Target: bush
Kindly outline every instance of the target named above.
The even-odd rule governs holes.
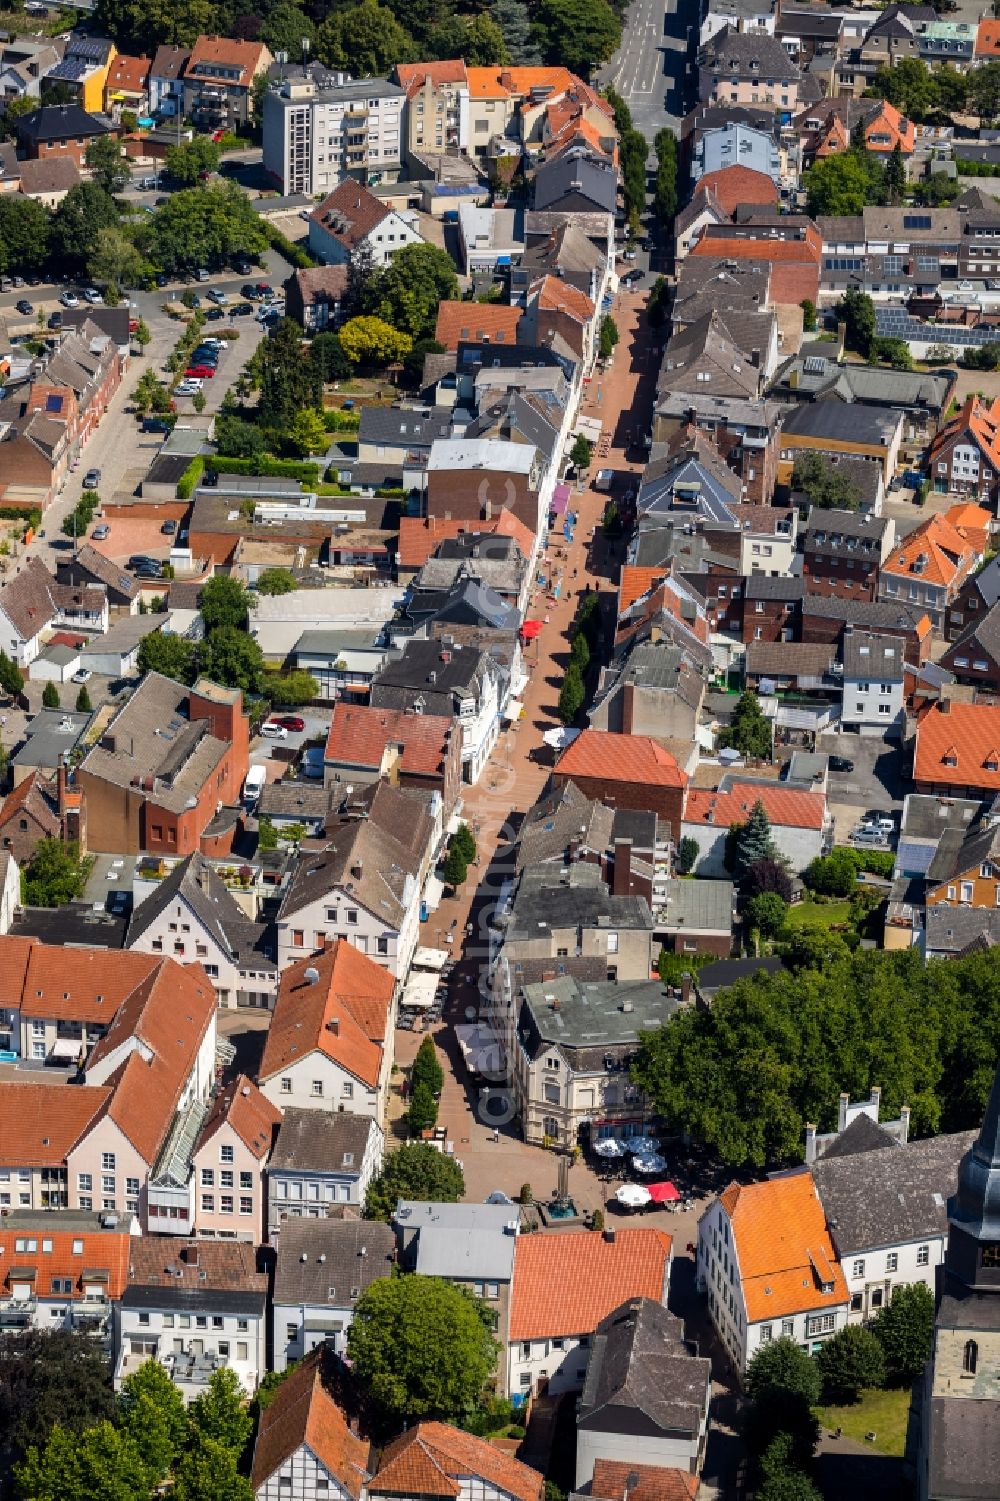
[[[784,927],[787,914],[787,904],[776,891],[765,891],[747,901],[744,914],[748,930],[757,931],[763,939],[775,937]]]
[[[676,858],[677,871],[683,875],[689,874],[693,869],[700,854],[700,848],[696,839],[690,836],[685,836],[680,841],[677,847]]]
[[[565,676],[559,697],[557,711],[564,725],[571,725],[585,701],[585,688],[578,663],[571,660]]]
[[[846,897],[852,893],[856,885],[857,869],[852,849],[836,848],[827,856],[815,857],[803,874],[804,883],[809,889],[819,895],[839,897]]]
[[[533,1191],[530,1182],[526,1182],[521,1185],[519,1196],[519,1203],[522,1205],[529,1205],[533,1203]]]
[[[177,498],[185,500],[190,499],[203,478],[206,462],[203,454],[193,456],[177,484]]]
[[[872,1332],[883,1350],[889,1381],[895,1385],[907,1385],[919,1376],[931,1352],[934,1326],[934,1298],[923,1282],[896,1287],[890,1302],[881,1309],[872,1326]]]
[[[312,462],[279,459],[268,456],[245,458],[233,458],[218,455],[207,457],[206,466],[211,473],[237,474],[266,477],[292,477],[313,490],[319,482],[320,466]]]
[[[414,1090],[421,1085],[426,1086],[434,1096],[439,1095],[444,1083],[444,1071],[438,1059],[434,1041],[429,1037],[425,1037],[418,1050],[411,1068],[411,1085]]]
[[[265,228],[270,246],[296,269],[309,269],[314,267],[317,263],[307,250],[293,243],[274,226],[265,222]]]
[[[436,1098],[426,1083],[419,1083],[413,1089],[409,1107],[406,1114],[406,1124],[412,1136],[419,1137],[422,1132],[433,1128],[437,1121],[438,1105]]]
[[[48,681],[45,685],[42,697],[42,703],[45,708],[56,709],[60,708],[60,697],[57,685],[53,681]]]

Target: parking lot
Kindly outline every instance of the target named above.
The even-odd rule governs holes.
[[[899,813],[902,809],[904,790],[900,774],[900,754],[898,742],[841,733],[831,733],[818,737],[817,753],[845,757],[853,762],[852,772],[830,772],[828,780],[828,803],[835,822],[834,841],[843,844],[864,813],[882,809]]]

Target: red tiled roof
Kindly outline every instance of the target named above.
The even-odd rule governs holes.
[[[672,1236],[655,1229],[617,1230],[613,1241],[589,1231],[519,1237],[516,1244],[509,1317],[509,1340],[513,1342],[593,1332],[602,1319],[629,1298],[648,1297],[659,1303],[665,1303],[671,1256]]]
[[[204,1292],[237,1290],[254,1293],[267,1293],[268,1275],[257,1270],[257,1253],[253,1243],[233,1240],[219,1241],[148,1235],[133,1238],[127,1282],[133,1286],[173,1282],[175,1291]]]
[[[355,1501],[360,1497],[367,1472],[369,1445],[351,1431],[344,1413],[325,1389],[322,1379],[322,1351],[318,1350],[303,1361],[282,1383],[273,1400],[261,1415],[254,1453],[251,1481],[255,1492],[259,1492],[270,1477],[304,1444]]]
[[[590,1495],[600,1501],[696,1501],[700,1483],[699,1476],[680,1469],[597,1458],[595,1462]]]
[[[542,1475],[486,1440],[441,1422],[422,1422],[387,1445],[376,1473],[368,1488],[370,1494],[409,1497],[459,1497],[470,1478],[485,1481],[488,1490],[496,1490],[518,1501],[540,1501],[544,1483]]]
[[[371,1089],[377,1086],[381,1067],[387,1019],[395,983],[393,975],[345,940],[338,940],[328,949],[289,966],[282,975],[258,1077],[264,1081],[318,1049]],[[307,970],[318,970],[319,978],[311,983],[305,979]]]
[[[975,50],[976,57],[1000,58],[1000,20],[984,18],[979,22]]]
[[[625,564],[621,569],[619,588],[618,612],[620,616],[667,576],[669,570],[664,567],[643,567]]]
[[[698,187],[712,192],[730,219],[740,204],[748,204],[773,206],[778,200],[778,190],[771,178],[765,174],[739,165],[733,165],[704,175],[698,182]]]
[[[36,769],[26,777],[6,796],[0,809],[0,829],[4,828],[14,816],[23,814],[34,818],[39,836],[59,837],[61,824],[53,803],[46,795],[47,791],[55,794],[55,786]]]
[[[839,1306],[848,1302],[847,1285],[826,1226],[826,1219],[811,1173],[806,1172],[747,1185],[731,1184],[721,1196],[721,1204],[730,1218],[748,1321],[754,1323],[773,1317],[777,1319],[802,1311]],[[832,1284],[831,1292],[823,1292],[822,1284]]]
[[[36,938],[7,935],[0,939],[0,1008],[7,1010],[20,1010],[24,988],[24,982],[32,949],[37,943]]]
[[[352,704],[342,700],[334,705],[325,753],[325,760],[336,765],[344,764],[376,769],[381,767],[386,748],[392,743],[402,747],[400,766],[405,773],[413,775],[435,775],[441,772],[446,753],[446,739],[453,730],[453,721],[443,716],[414,714],[399,710]]]
[[[594,729],[585,729],[559,758],[555,770],[570,777],[598,778],[610,782],[631,782],[683,788],[688,780],[674,757],[651,737],[622,735]]]
[[[971,395],[951,420],[936,434],[930,446],[928,458],[932,464],[939,452],[960,438],[970,437],[994,469],[1000,469],[1000,397],[988,405],[976,395]]]
[[[728,829],[732,824],[746,822],[756,802],[762,802],[771,825],[821,830],[824,826],[826,805],[823,794],[776,785],[734,782],[727,793],[690,787],[685,803],[684,822]]]
[[[240,1074],[218,1093],[203,1127],[198,1144],[198,1151],[227,1123],[252,1154],[261,1160],[270,1153],[275,1128],[280,1125],[283,1115],[245,1074]]]
[[[786,241],[757,238],[726,237],[712,233],[714,225],[708,225],[690,252],[698,256],[711,256],[720,259],[770,263],[778,273],[772,280],[771,301],[785,304],[800,303],[805,297],[815,302],[818,294],[821,248],[809,236],[804,240]]]
[[[971,787],[992,793],[1000,791],[1000,767],[994,752],[1000,744],[1000,706],[984,703],[965,703],[947,700],[934,706],[919,723],[917,728],[913,778],[919,784],[946,784]]]
[[[465,62],[461,59],[453,59],[430,62],[421,62],[409,64],[397,63],[395,69],[397,82],[406,92],[408,97],[412,98],[428,80],[434,85],[468,82]]]
[[[83,1295],[83,1271],[107,1273],[107,1280],[103,1285],[108,1300],[119,1300],[127,1284],[131,1239],[127,1230],[85,1231],[59,1228],[59,1214],[55,1214],[42,1226],[32,1226],[31,1230],[0,1227],[0,1286],[7,1297],[11,1291],[12,1273],[17,1266],[30,1266],[35,1269],[34,1288],[37,1297],[51,1297],[54,1292],[52,1278],[60,1279],[57,1295],[63,1295],[62,1279],[72,1280],[72,1297]],[[17,1242],[29,1238],[35,1243],[28,1251],[17,1250]]]
[[[978,556],[976,547],[964,532],[952,524],[945,516],[934,514],[922,525],[906,536],[891,552],[882,565],[882,575],[904,579],[918,578],[936,584],[950,586],[960,582],[975,564]],[[982,537],[982,527],[975,530],[976,537]]]
[[[70,1087],[64,1084],[0,1082],[0,1151],[5,1165],[24,1167],[62,1166],[69,1151],[74,1147],[109,1101],[111,1090],[103,1087]]]
[[[119,1008],[138,986],[165,962],[162,957],[132,951],[74,948],[72,965],[66,964],[66,950],[58,945],[38,943],[33,946],[24,977],[20,1003],[25,1013],[54,1019],[110,1026]],[[0,966],[4,965],[7,946],[19,940],[9,937],[0,938]]]
[[[575,287],[552,274],[548,274],[532,283],[528,290],[528,299],[536,299],[539,307],[549,310],[565,312],[580,322],[586,323],[594,316],[595,305],[587,295]]]
[[[522,98],[536,88],[547,88],[553,93],[571,88],[580,81],[564,67],[477,67],[468,67],[467,74],[471,98],[499,99],[504,98]]]
[[[435,338],[447,351],[456,351],[461,340],[515,345],[517,328],[523,313],[522,309],[498,304],[482,304],[473,302],[444,300],[439,305]]]
[[[119,53],[115,58],[109,71],[105,86],[107,92],[113,92],[117,89],[133,92],[140,92],[146,87],[152,60],[145,56],[132,56]]]
[[[235,79],[225,78],[227,87],[237,86],[247,88],[256,74],[271,56],[264,43],[224,37],[202,35],[195,41],[184,71],[185,78],[191,80],[205,79],[212,76],[216,69],[240,69],[239,77]]]
[[[400,519],[397,558],[397,567],[407,570],[418,570],[434,552],[442,541],[451,540],[463,534],[506,535],[514,540],[525,559],[530,558],[534,549],[535,540],[530,529],[507,509],[503,509],[494,517],[488,520],[475,520],[437,517],[404,517]]]

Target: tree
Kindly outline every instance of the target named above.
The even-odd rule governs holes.
[[[871,91],[876,97],[885,98],[905,115],[919,124],[936,105],[936,90],[932,76],[922,61],[915,59],[898,59],[891,67],[878,70],[872,81]]]
[[[822,1501],[821,1494],[802,1467],[803,1456],[796,1434],[780,1430],[770,1441],[761,1456],[759,1464],[760,1482],[756,1494],[760,1501]]]
[[[408,1109],[405,1116],[406,1125],[412,1137],[419,1138],[424,1131],[429,1130],[436,1124],[438,1112],[438,1102],[427,1084],[420,1082],[413,1086]]]
[[[353,4],[333,10],[319,28],[316,35],[316,53],[320,61],[332,68],[347,68],[356,76],[384,76],[396,63],[416,61],[418,49],[411,35],[387,7],[374,0],[358,0]]]
[[[700,848],[696,839],[690,836],[684,836],[680,841],[677,847],[676,864],[678,872],[682,875],[687,875],[693,870],[700,853]]]
[[[876,337],[872,342],[869,358],[874,362],[889,364],[894,370],[912,371],[914,367],[913,358],[906,340],[898,337]]]
[[[583,434],[578,434],[575,439],[570,451],[570,461],[577,470],[582,472],[587,470],[591,462],[592,450],[590,443]]]
[[[102,34],[112,36],[120,48],[127,44],[130,51],[152,53],[160,43],[176,44],[190,48],[201,34],[211,34],[217,26],[217,14],[213,0],[98,0],[96,19]]]
[[[468,869],[468,864],[461,850],[452,844],[448,849],[445,859],[442,865],[442,877],[446,884],[456,889],[463,884],[467,877]]]
[[[304,41],[311,48],[315,38],[315,27],[312,21],[300,7],[287,1],[271,8],[263,20],[259,37],[273,53],[284,51],[290,59],[302,59]]]
[[[491,11],[493,19],[500,29],[512,64],[516,66],[537,66],[540,61],[540,54],[532,38],[530,17],[527,5],[521,0],[492,0]]]
[[[74,274],[83,270],[97,246],[100,232],[107,229],[119,230],[120,214],[114,199],[96,182],[82,182],[72,187],[53,213],[51,223],[50,256],[59,266],[62,274]]]
[[[783,1337],[760,1346],[748,1364],[745,1379],[746,1392],[755,1403],[780,1402],[788,1398],[795,1398],[810,1406],[816,1405],[820,1396],[820,1378],[814,1360],[790,1338]]]
[[[192,1427],[200,1438],[217,1443],[230,1451],[236,1461],[240,1457],[253,1430],[253,1419],[247,1403],[247,1398],[234,1371],[227,1366],[212,1372],[207,1388],[191,1405],[189,1410]]]
[[[467,823],[461,821],[450,842],[459,848],[467,862],[471,863],[476,859],[477,849],[475,839]]]
[[[284,595],[296,590],[297,584],[293,574],[289,569],[278,567],[272,567],[262,571],[258,578],[254,587],[259,595],[274,596]]]
[[[195,267],[222,264],[238,253],[259,256],[268,246],[267,231],[249,199],[235,182],[202,184],[173,193],[162,206],[146,219],[137,232],[137,244],[154,264],[162,269]]]
[[[311,673],[301,670],[295,670],[284,674],[277,674],[269,676],[264,685],[264,690],[271,704],[276,707],[292,707],[306,704],[319,697],[320,685]]]
[[[419,1201],[458,1202],[465,1194],[465,1180],[461,1169],[453,1159],[424,1144],[408,1143],[386,1157],[380,1174],[369,1186],[365,1203],[365,1218],[388,1222],[400,1198]]]
[[[761,893],[751,898],[746,904],[744,914],[747,927],[751,931],[756,931],[763,939],[774,938],[785,925],[788,908],[786,903],[778,893],[774,891]]]
[[[856,1403],[862,1390],[881,1387],[885,1382],[886,1366],[883,1348],[873,1332],[861,1326],[848,1324],[822,1345],[816,1360],[823,1384],[824,1399],[838,1405]]]
[[[815,331],[817,324],[815,303],[810,298],[804,298],[800,304],[803,314],[803,330],[807,332]]]
[[[792,896],[792,881],[787,869],[778,859],[766,857],[752,863],[748,868],[743,883],[743,890],[748,897],[758,896],[767,893],[776,893],[785,904],[790,904]]]
[[[761,710],[758,697],[751,689],[742,694],[735,708],[731,726],[721,734],[720,741],[723,745],[737,749],[744,756],[755,759],[765,759],[771,755],[772,733],[771,725]]]
[[[565,725],[572,724],[585,700],[585,687],[580,669],[576,661],[571,661],[567,669],[560,692],[557,708],[558,716]]]
[[[191,684],[194,680],[195,644],[181,636],[154,631],[141,638],[137,661],[139,673],[155,672],[180,682]]]
[[[282,1371],[269,1370],[262,1377],[253,1398],[253,1407],[258,1415],[266,1410],[272,1403],[283,1384],[299,1366],[300,1362],[291,1360]]]
[[[144,350],[152,340],[152,334],[149,326],[144,319],[140,319],[137,326],[131,335],[132,341],[139,346],[140,350]]]
[[[601,320],[599,336],[599,354],[602,359],[610,359],[619,340],[619,332],[616,323],[610,315],[606,315]]]
[[[657,168],[654,187],[653,204],[654,212],[661,227],[667,228],[676,213],[678,202],[678,164],[677,141],[672,131],[665,128],[657,132],[654,143],[657,159]]]
[[[461,54],[470,66],[497,67],[508,65],[512,61],[504,33],[494,16],[483,13],[475,16],[467,26],[463,50]]]
[[[758,1348],[747,1369],[747,1390],[753,1401],[744,1416],[744,1434],[751,1454],[764,1456],[760,1467],[766,1472],[768,1453],[776,1438],[780,1439],[786,1464],[805,1464],[811,1458],[818,1436],[818,1424],[811,1410],[820,1396],[820,1379],[815,1363],[792,1339],[785,1337]]]
[[[546,63],[563,66],[584,79],[588,79],[593,70],[608,60],[621,43],[621,21],[606,0],[542,0],[535,12],[533,35]]]
[[[803,879],[807,887],[819,895],[843,898],[852,894],[856,886],[858,868],[853,850],[845,847],[835,848],[828,856],[814,858],[803,874]]]
[[[422,1042],[411,1067],[410,1081],[414,1088],[419,1084],[423,1084],[431,1091],[432,1095],[438,1095],[443,1087],[444,1079],[444,1071],[438,1059],[435,1045],[432,1038],[428,1036]]]
[[[58,709],[60,706],[60,698],[59,691],[54,681],[48,681],[45,685],[42,697],[42,703],[45,708],[52,709]]]
[[[581,674],[585,673],[588,667],[590,659],[590,650],[586,635],[581,629],[573,636],[571,647],[571,660],[578,668]]]
[[[75,705],[76,712],[83,713],[91,713],[93,708],[89,693],[85,684],[80,687],[76,700]]]
[[[96,137],[88,143],[85,152],[85,160],[95,182],[109,195],[115,195],[123,191],[130,181],[131,174],[118,137],[110,133]]]
[[[57,1423],[72,1434],[111,1416],[115,1408],[107,1358],[89,1334],[27,1330],[23,1332],[0,1334],[0,1431],[4,1436],[4,1444],[14,1460],[21,1458],[32,1444],[43,1448]]]
[[[5,100],[3,111],[0,115],[0,139],[14,140],[16,136],[16,121],[38,107],[38,100],[26,95]]]
[[[0,691],[11,697],[16,698],[22,692],[24,684],[24,676],[16,664],[4,651],[0,650]]]
[[[129,237],[118,229],[105,228],[100,230],[87,261],[88,274],[95,282],[105,285],[112,295],[122,290],[141,286],[148,280],[150,268],[149,264]]]
[[[619,160],[625,212],[631,228],[637,229],[645,207],[647,143],[644,136],[633,128],[624,134],[619,140]]]
[[[870,354],[872,343],[876,336],[876,318],[873,300],[856,287],[849,287],[842,302],[838,306],[838,315],[844,320],[846,327],[846,341],[848,346],[867,358]]]
[[[413,244],[401,248],[386,267],[375,273],[364,292],[365,311],[376,316],[413,340],[434,337],[438,308],[441,300],[456,300],[460,294],[455,268],[450,256],[439,247],[427,244]],[[341,331],[341,341],[352,359],[344,337],[348,324]],[[409,343],[404,353],[412,347]]]
[[[108,1501],[148,1501],[152,1493],[152,1482],[132,1437],[105,1420],[75,1436],[57,1425],[43,1449],[32,1447],[16,1472],[19,1492],[28,1501],[82,1501],[99,1496]]]
[[[216,442],[219,454],[224,457],[243,458],[261,458],[267,450],[267,440],[260,428],[228,413],[220,413],[216,420]]]
[[[152,1478],[157,1482],[162,1481],[173,1468],[188,1439],[189,1425],[187,1410],[179,1390],[159,1361],[150,1359],[124,1379],[119,1397],[119,1427],[133,1439]]]
[[[409,335],[401,333],[381,318],[373,316],[358,316],[344,324],[340,333],[341,342],[344,352],[353,364],[373,368],[383,368],[390,363],[403,359],[413,346]]]
[[[15,193],[0,194],[0,274],[33,275],[41,271],[48,255],[50,239],[50,215],[43,205],[34,199]]]
[[[211,630],[197,648],[196,657],[199,673],[226,687],[239,688],[245,696],[259,691],[264,674],[264,659],[262,650],[258,643],[242,629],[232,626],[221,626]]]
[[[218,145],[207,136],[196,136],[190,141],[169,147],[165,155],[165,167],[171,178],[187,186],[192,186],[217,170],[221,157]]]
[[[321,412],[313,408],[304,407],[297,413],[287,431],[286,440],[287,446],[300,456],[304,457],[318,453],[325,453],[329,445],[329,441]]]
[[[831,508],[835,509],[856,510],[860,504],[861,492],[853,477],[829,461],[827,457],[814,450],[797,451],[793,467],[792,480],[792,489],[803,493],[810,504],[822,509]]]
[[[862,154],[853,149],[831,155],[815,162],[804,174],[803,183],[807,197],[807,212],[811,215],[860,215],[869,199],[870,177]]]
[[[883,1350],[889,1380],[895,1385],[907,1385],[920,1375],[930,1355],[934,1328],[934,1298],[926,1285],[920,1282],[895,1288],[890,1302],[881,1308],[871,1329]]]
[[[27,905],[45,907],[57,907],[81,897],[85,886],[88,866],[81,861],[79,847],[75,841],[64,843],[57,838],[45,838],[36,845],[30,861],[21,874],[24,900]]]
[[[239,580],[229,575],[215,574],[205,585],[202,591],[199,606],[206,630],[210,632],[222,627],[229,627],[244,631],[248,622],[249,601],[248,592]]]
[[[351,364],[344,351],[338,334],[334,332],[323,332],[314,336],[310,345],[309,358],[316,376],[321,384],[328,384],[348,379],[351,374]]]
[[[1000,63],[993,61],[973,70],[968,81],[970,101],[982,124],[994,120],[1000,115]]]
[[[474,1407],[495,1370],[498,1346],[492,1336],[493,1312],[461,1286],[432,1277],[415,1274],[377,1279],[362,1293],[356,1304],[346,1343],[355,1376],[385,1420],[393,1425],[427,1419],[455,1420]]]
[[[239,1452],[222,1442],[209,1436],[200,1436],[181,1457],[177,1465],[173,1483],[167,1494],[170,1501],[253,1501],[254,1491],[250,1480],[238,1471]],[[232,1374],[229,1372],[216,1372],[215,1374]]]
[[[889,204],[894,205],[901,203],[905,194],[906,184],[906,172],[900,144],[897,140],[886,164],[885,171],[885,185],[886,199]]]

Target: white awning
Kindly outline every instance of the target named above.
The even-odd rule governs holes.
[[[490,1025],[480,1023],[456,1025],[454,1030],[466,1067],[470,1073],[482,1073],[498,1078],[504,1073],[504,1048],[501,1040]]]
[[[423,894],[423,901],[429,910],[436,910],[440,904],[443,897],[444,885],[439,878],[431,874],[426,881]]]
[[[512,695],[519,697],[523,692],[529,681],[529,676],[523,671],[512,677],[510,688]]]
[[[63,1059],[74,1060],[78,1057],[81,1051],[82,1043],[80,1039],[62,1038],[57,1038],[54,1042],[49,1056]]]
[[[432,972],[414,972],[408,979],[401,998],[401,1006],[414,1009],[427,1009],[433,1004],[438,983],[438,976]]]
[[[523,710],[523,704],[520,700],[512,699],[508,703],[504,711],[503,718],[513,723],[518,720]]]
[[[440,971],[451,957],[446,949],[421,946],[416,947],[412,962],[413,969]]]

